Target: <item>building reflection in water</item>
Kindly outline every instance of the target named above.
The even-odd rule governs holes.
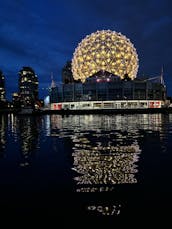
[[[138,160],[138,156],[140,152],[139,146],[136,142],[131,145],[127,146],[115,145],[117,146],[108,145],[110,146],[103,146],[99,141],[97,146],[86,145],[84,146],[83,142],[87,143],[85,138],[80,138],[78,142],[77,138],[77,143],[74,148],[73,158],[74,158],[73,170],[77,172],[80,175],[74,178],[78,184],[83,184],[96,185],[94,184],[102,185],[113,184],[132,183],[136,183],[137,181],[135,177],[135,173],[137,173],[137,167],[136,163]],[[108,143],[112,143],[112,141]]]
[[[92,116],[94,115],[86,116],[71,116],[62,118],[61,116],[51,115],[51,136],[54,135],[61,137],[70,137],[73,143],[73,165],[72,169],[76,172],[76,176],[73,178],[78,186],[76,190],[77,192],[102,191],[109,191],[113,188],[104,185],[110,185],[126,183],[136,183],[137,181],[135,175],[137,172],[137,162],[141,151],[138,144],[137,139],[135,141],[132,135],[132,131],[128,132],[125,131],[126,125],[117,130],[117,123],[121,124],[118,116]],[[81,185],[87,185],[82,188]],[[136,136],[138,134],[134,132]]]
[[[66,137],[70,138],[72,142],[73,148],[72,158],[73,160],[72,170],[74,171],[75,192],[85,193],[100,192],[109,192],[113,191],[115,185],[124,184],[133,184],[137,183],[136,174],[138,172],[137,165],[141,151],[137,139],[133,137],[138,135],[134,129],[129,131],[125,129],[128,125],[121,126],[121,121],[119,116],[102,116],[94,115],[61,117],[56,115],[51,115],[51,136],[57,136],[64,139]],[[96,212],[103,215],[116,215],[120,214],[121,204],[113,203],[104,204],[99,201],[98,205],[87,205],[86,209],[90,212]]]
[[[51,130],[49,131],[51,136],[57,136],[63,138],[68,137],[72,140],[73,146],[73,165],[72,170],[76,171],[76,176],[73,178],[78,186],[76,189],[77,192],[82,192],[109,191],[114,188],[105,185],[111,185],[129,183],[137,183],[136,174],[138,170],[137,168],[137,164],[141,150],[138,141],[141,134],[139,129],[150,132],[162,132],[163,114],[139,114],[137,115],[115,115],[111,116],[105,115],[87,115],[63,117],[56,115],[49,116],[50,120],[50,126]]]
[[[4,115],[0,115],[0,157],[3,157],[4,155],[4,153],[6,145],[6,137],[7,121],[7,117]]]
[[[99,115],[63,116],[55,115],[47,116],[50,129],[51,130],[46,132],[52,136],[56,136],[63,139],[67,138],[71,140],[73,148],[72,157],[73,164],[72,164],[71,168],[74,173],[73,180],[74,178],[75,188],[76,192],[82,193],[101,192],[105,193],[114,191],[115,187],[125,184],[137,184],[138,161],[141,153],[140,139],[142,139],[146,136],[149,136],[153,133],[158,141],[164,141],[164,136],[163,136],[166,119],[167,117],[161,114],[139,114],[137,115],[114,115],[110,116],[106,115]],[[120,214],[121,207],[120,203],[107,203],[99,201],[99,203],[91,204],[86,207],[89,212],[93,211],[105,215],[116,215]]]
[[[20,166],[28,166],[30,163],[35,150],[36,150],[38,143],[38,135],[39,135],[38,131],[37,122],[35,117],[26,116],[19,119],[19,126],[21,143],[21,157],[22,155]]]
[[[21,167],[25,167],[30,165],[32,158],[38,146],[38,139],[39,135],[38,128],[38,122],[37,117],[33,116],[14,116],[12,113],[10,118],[11,122],[11,131],[13,135],[14,139],[14,141],[20,141],[20,153],[21,151],[20,165]]]
[[[119,130],[131,132],[136,131],[139,129],[157,131],[162,132],[162,128],[164,128],[164,123],[169,116],[172,120],[172,116],[168,115],[168,117],[164,115],[162,114],[138,114],[136,115],[100,115],[84,115],[76,116],[78,115],[70,116],[65,116],[63,117],[59,115],[49,115],[45,116],[45,123],[47,130],[47,135],[51,135],[60,136],[60,134],[65,137],[65,130],[69,131],[70,130],[74,132],[80,131],[81,132],[85,130],[91,131],[93,130],[97,132],[104,130],[109,130],[107,131],[115,130]]]

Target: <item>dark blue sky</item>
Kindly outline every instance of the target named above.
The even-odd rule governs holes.
[[[49,75],[53,72],[55,81],[61,81],[61,70],[67,60],[70,60],[77,45],[85,36],[97,30],[108,29],[120,32],[128,37],[134,45],[137,50],[139,61],[139,69],[138,76],[147,76],[151,77],[158,76],[160,73],[162,64],[164,67],[164,78],[167,85],[168,93],[172,97],[172,1],[164,0],[145,0],[143,1],[135,0],[49,0],[0,0],[0,68],[3,72],[6,78],[6,87],[8,91],[7,95],[9,99],[12,92],[17,91],[18,75],[18,71],[24,66],[29,66],[33,68],[38,76],[40,87],[40,96],[45,95],[46,91],[41,88],[49,87],[51,79]]]

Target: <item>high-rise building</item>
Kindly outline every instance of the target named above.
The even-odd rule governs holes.
[[[19,93],[21,105],[23,107],[34,107],[36,102],[38,99],[38,80],[37,76],[34,71],[31,67],[23,67],[19,72]]]
[[[1,70],[0,71],[0,101],[5,101],[5,81],[4,76]]]
[[[63,68],[62,69],[62,82],[65,83],[65,84],[74,82],[74,79],[72,74],[71,65],[71,61],[67,61]]]
[[[19,93],[15,92],[12,94],[12,104],[14,108],[19,108],[20,106],[20,98]]]

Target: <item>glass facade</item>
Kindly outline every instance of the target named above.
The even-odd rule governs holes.
[[[108,82],[106,78],[105,82],[95,78],[96,79],[89,80],[84,83],[74,83],[57,85],[55,92],[51,91],[51,98],[53,98],[53,101],[50,98],[50,102],[67,102],[88,101],[100,101],[121,100],[166,100],[166,89],[164,85],[159,82],[153,82],[148,80],[142,79],[138,79],[127,81],[119,79],[115,79],[111,78]]]

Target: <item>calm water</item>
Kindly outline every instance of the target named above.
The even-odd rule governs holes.
[[[77,220],[80,219],[109,220],[113,221],[114,225],[118,222],[126,221],[133,223],[138,219],[145,220],[158,218],[163,220],[167,220],[171,213],[172,195],[172,115],[154,114],[120,115],[92,115],[70,116],[49,115],[32,117],[33,116],[17,116],[11,114],[9,115],[0,115],[0,203],[1,217],[7,216],[9,219],[13,216],[18,217],[19,221],[22,217],[26,217],[28,220],[46,218],[55,222],[59,220],[72,218]]]

